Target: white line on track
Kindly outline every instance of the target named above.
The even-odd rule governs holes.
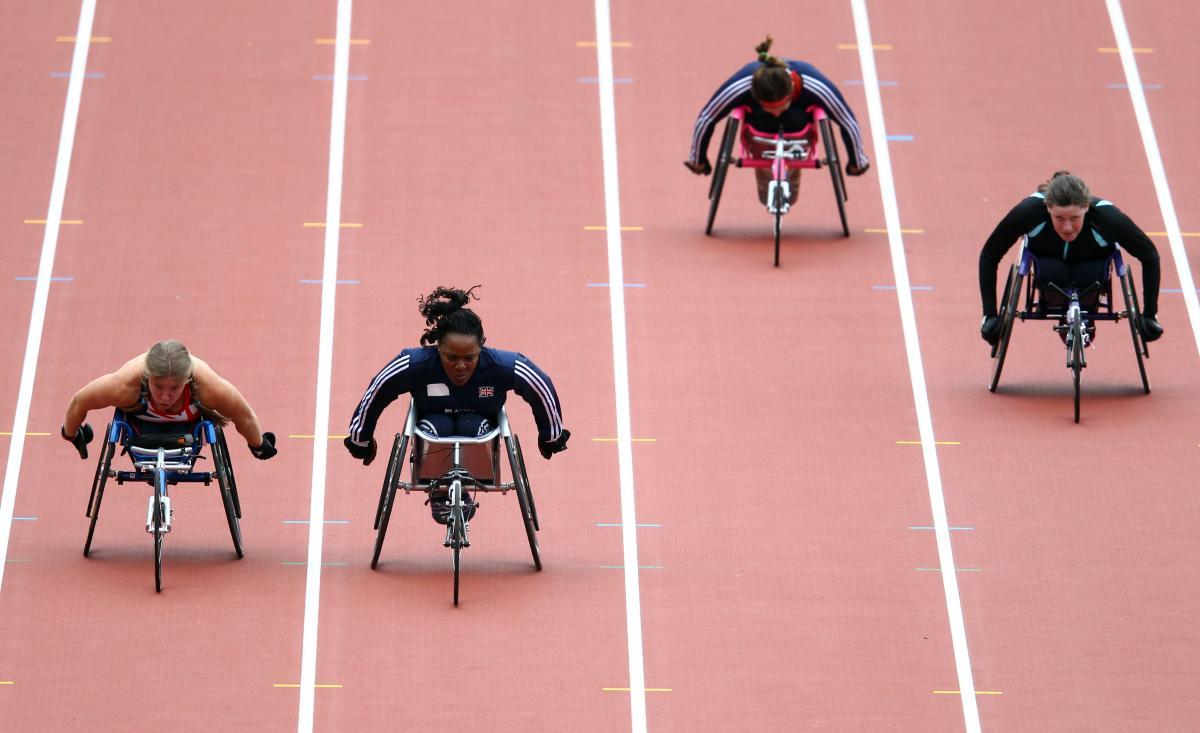
[[[326,467],[328,454],[328,434],[334,328],[335,301],[341,213],[352,0],[338,0],[337,9],[326,216],[314,430],[314,448],[309,519],[309,534],[303,631],[298,724],[298,733],[310,733],[313,729],[320,591],[322,564]]]
[[[613,353],[616,418],[624,570],[631,720],[632,732],[641,733],[647,730],[638,554],[633,465],[624,287],[609,287]],[[605,202],[609,284],[624,284],[623,273],[620,206],[617,161],[617,150],[610,13],[608,0],[595,0],[599,101]]]
[[[875,154],[875,167],[879,182],[897,291],[897,295],[926,473],[940,568],[966,730],[973,733],[981,729],[951,542],[949,526],[936,450],[932,418],[926,386],[900,221],[866,5],[866,0],[851,0]]]
[[[1197,350],[1200,353],[1200,304],[1168,183],[1163,162],[1151,119],[1120,0],[1105,0],[1126,79],[1127,85],[1151,174],[1170,246],[1180,282]]]
[[[44,232],[42,248],[21,375],[0,505],[0,586],[2,586],[21,464],[47,304],[75,135],[95,12],[96,0],[82,0],[55,167]]]

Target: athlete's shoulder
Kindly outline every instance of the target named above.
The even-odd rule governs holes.
[[[498,367],[509,370],[514,369],[517,359],[522,356],[517,352],[487,347],[481,347],[481,366],[485,365]]]

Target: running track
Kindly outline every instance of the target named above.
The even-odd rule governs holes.
[[[851,239],[840,239],[825,177],[807,175],[800,206],[786,219],[782,268],[770,269],[769,226],[745,173],[732,173],[713,239],[702,236],[705,181],[680,170],[694,112],[768,28],[784,54],[810,59],[841,85],[869,136],[873,130],[852,4],[746,5],[612,2],[610,12],[615,156],[605,165],[595,7],[354,3],[345,82],[334,79],[337,2],[210,3],[202,7],[98,0],[29,409],[19,479],[4,487],[12,515],[0,600],[0,725],[4,730],[369,730],[1055,730],[1185,731],[1200,727],[1197,681],[1195,492],[1198,345],[1167,236],[1155,236],[1163,256],[1162,341],[1152,345],[1150,396],[1140,395],[1125,331],[1103,326],[1086,375],[1083,423],[1071,424],[1069,380],[1053,337],[1036,324],[1018,324],[1000,393],[988,394],[974,273],[978,247],[998,217],[1056,168],[1069,167],[1151,232],[1167,231],[1105,3],[874,3],[867,7],[900,232],[888,236],[884,165],[850,184]],[[417,497],[402,497],[378,571],[368,569],[382,461],[363,469],[330,438],[326,471],[314,471],[314,415],[329,410],[324,434],[338,436],[373,371],[419,334],[415,297],[440,284],[481,284],[489,344],[523,350],[554,376],[575,439],[552,463],[530,456],[547,570],[533,573],[512,497],[485,497],[466,557],[462,607],[450,607],[448,555]],[[278,459],[260,464],[232,440],[245,512],[246,559],[236,562],[212,491],[179,489],[162,595],[153,594],[142,489],[111,487],[90,560],[80,556],[92,460],[81,464],[54,435],[71,392],[157,339],[176,335],[238,385],[282,444]],[[0,65],[8,113],[0,117],[3,337],[0,424],[14,425],[35,282],[47,216],[80,4],[14,2]],[[1200,230],[1193,109],[1197,90],[1193,4],[1126,2],[1123,8],[1181,231]],[[920,436],[890,244],[904,251],[929,407],[933,473]],[[345,152],[336,237],[325,224],[332,148]],[[955,573],[938,553],[930,481],[941,486]],[[322,311],[333,314],[328,394],[318,386]],[[344,147],[330,143],[337,84],[346,83]],[[955,577],[964,633],[955,645],[943,574]],[[626,287],[613,299],[609,250],[619,254]],[[636,532],[622,530],[622,494],[636,498]],[[518,400],[513,421],[532,449],[532,421]],[[617,439],[626,364],[630,432]],[[599,230],[616,213],[605,190],[619,193],[621,234]],[[336,286],[323,287],[329,245],[337,245]],[[380,424],[381,437],[400,429],[402,402]],[[321,561],[318,602],[304,564]],[[325,524],[308,526],[314,490]],[[1179,239],[1194,264],[1197,238]]]

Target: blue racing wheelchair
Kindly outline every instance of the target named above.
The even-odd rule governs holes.
[[[161,592],[162,578],[163,538],[171,531],[172,515],[168,487],[183,483],[202,483],[208,486],[215,478],[219,488],[225,514],[237,557],[243,558],[242,540],[240,528],[241,509],[232,465],[223,431],[207,419],[187,426],[188,432],[172,434],[137,434],[125,413],[118,409],[112,422],[106,427],[86,513],[91,520],[82,554],[89,556],[106,485],[109,479],[115,479],[119,485],[126,482],[145,483],[154,488],[147,507],[146,531],[152,535],[154,547],[155,590]],[[112,464],[118,448],[132,459],[133,470],[114,470]],[[195,471],[197,462],[203,459],[201,448],[209,444],[213,465],[211,471]]]
[[[1001,323],[1000,338],[992,348],[993,370],[989,390],[995,392],[998,386],[1015,320],[1054,320],[1054,330],[1062,339],[1066,349],[1066,366],[1072,371],[1074,391],[1074,419],[1077,424],[1080,418],[1081,371],[1087,366],[1085,348],[1090,345],[1094,334],[1094,322],[1127,320],[1144,393],[1151,392],[1143,359],[1150,357],[1142,329],[1141,311],[1131,271],[1124,261],[1119,247],[1105,261],[1103,279],[1083,287],[1062,287],[1040,280],[1038,260],[1029,250],[1027,239],[1022,245],[1019,261],[1011,266],[998,313]],[[1115,309],[1112,279],[1114,273],[1119,277],[1124,309]],[[1024,308],[1019,306],[1024,289]]]

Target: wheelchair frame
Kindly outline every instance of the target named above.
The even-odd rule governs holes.
[[[223,430],[208,420],[201,420],[191,427],[188,433],[176,435],[136,435],[126,414],[118,408],[112,421],[106,426],[85,516],[91,518],[83,553],[89,556],[107,481],[114,478],[119,486],[127,482],[146,483],[155,488],[149,500],[146,527],[154,539],[156,592],[161,592],[162,539],[170,531],[171,512],[167,486],[183,483],[202,483],[207,486],[216,478],[220,490],[224,510],[237,557],[244,557],[240,527],[241,509],[234,475]],[[112,463],[118,445],[130,456],[135,470],[113,470]],[[214,465],[214,471],[196,472],[195,463],[202,458],[201,450],[205,444],[209,445]]]
[[[1078,300],[1087,289],[1061,289],[1049,283],[1042,285],[1037,279],[1037,258],[1030,252],[1027,237],[1023,241],[1018,262],[1012,265],[1000,303],[1001,334],[997,344],[992,347],[993,372],[988,391],[995,392],[998,386],[1015,320],[1068,320],[1054,330],[1066,333],[1067,365],[1073,371],[1075,396],[1075,422],[1079,423],[1080,399],[1080,371],[1087,365],[1083,350],[1087,342],[1084,329],[1087,322],[1128,320],[1142,385],[1145,393],[1151,392],[1143,360],[1150,357],[1147,345],[1141,330],[1141,311],[1133,278],[1118,246],[1106,261],[1104,281],[1100,283],[1096,312],[1082,311]],[[1114,269],[1119,278],[1125,310],[1114,310],[1112,280]],[[1061,306],[1044,304],[1046,287],[1052,287],[1067,299]],[[1022,286],[1025,294],[1025,309],[1019,309]]]
[[[515,491],[535,569],[542,570],[540,551],[536,535],[540,527],[518,437],[511,432],[506,412],[502,408],[497,418],[497,426],[485,435],[474,438],[455,436],[442,437],[430,435],[419,428],[415,405],[410,403],[403,431],[395,435],[375,517],[376,538],[371,568],[377,567],[398,490],[431,494],[436,488],[449,491],[451,512],[443,545],[453,550],[454,585],[454,605],[458,605],[461,549],[469,546],[469,523],[466,517],[464,495],[470,491],[487,493]],[[510,478],[507,482],[501,480],[501,449],[507,454]],[[410,480],[402,479],[406,459],[410,470]]]
[[[711,235],[729,164],[741,168],[772,168],[773,176],[768,194],[767,211],[774,217],[774,265],[778,268],[782,215],[790,209],[787,171],[797,169],[818,169],[825,165],[829,168],[844,236],[849,236],[845,207],[848,197],[832,126],[824,111],[816,106],[807,107],[813,122],[798,132],[767,133],[756,130],[747,123],[742,126],[740,154],[735,156],[733,150],[738,134],[739,123],[744,121],[751,107],[741,106],[730,113],[723,136],[709,192],[710,205],[705,233]],[[825,159],[818,157],[815,151],[818,143],[824,143]],[[756,154],[754,143],[774,148]]]

